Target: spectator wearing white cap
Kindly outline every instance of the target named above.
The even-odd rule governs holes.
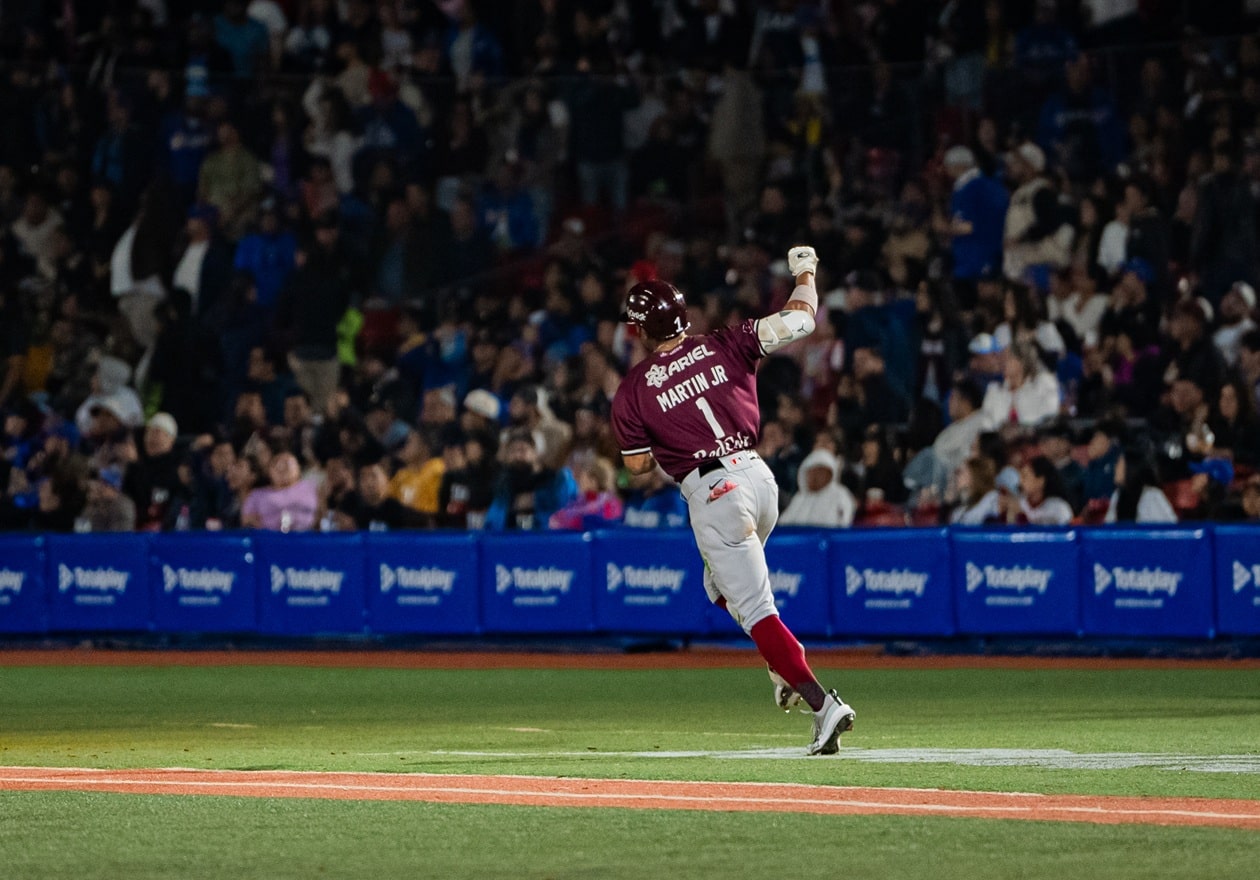
[[[1066,267],[1070,261],[1074,232],[1058,202],[1057,194],[1044,175],[1046,160],[1044,151],[1034,143],[1026,141],[1012,151],[1008,159],[1008,173],[1015,186],[1005,220],[1004,237],[1003,272],[1009,280],[1021,282],[1028,282],[1028,270],[1035,266],[1046,266],[1055,269]]]
[[[502,407],[501,400],[493,393],[485,389],[473,389],[467,393],[463,401],[464,411],[460,417],[460,427],[465,433],[484,432],[499,433]]]
[[[1253,318],[1257,303],[1255,289],[1245,281],[1239,281],[1234,284],[1221,300],[1219,309],[1221,320],[1220,326],[1213,335],[1213,342],[1220,351],[1228,366],[1232,368],[1238,364],[1241,338],[1258,327]]]
[[[190,480],[186,482],[180,472],[182,465],[186,466],[175,451],[178,429],[175,419],[169,413],[157,413],[148,420],[144,431],[142,453],[128,465],[123,481],[123,490],[135,503],[137,529],[141,531],[156,531],[162,528],[170,511],[191,492],[191,473],[186,474]]]

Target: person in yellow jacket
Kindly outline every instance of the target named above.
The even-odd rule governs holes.
[[[428,518],[436,518],[439,506],[439,493],[446,466],[440,455],[434,455],[435,445],[431,437],[420,431],[411,430],[396,455],[403,465],[392,478],[389,484],[388,495]]]

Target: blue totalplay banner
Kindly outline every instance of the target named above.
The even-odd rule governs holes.
[[[569,633],[588,632],[594,630],[594,608],[591,565],[591,538],[589,534],[552,533],[545,535],[522,534],[518,535],[495,534],[482,537],[481,591],[484,629],[493,633]]]
[[[13,633],[42,633],[48,629],[48,608],[45,578],[44,537],[29,535],[0,535],[0,632]]]
[[[161,534],[152,536],[151,547],[154,620],[157,628],[170,631],[220,633],[244,633],[256,631],[258,623],[257,599],[258,595],[251,539],[248,535],[206,532]]]
[[[395,532],[367,534],[365,548],[367,562],[369,627],[374,632],[432,634],[476,634],[479,629],[478,541],[472,533],[454,533],[434,535]]]
[[[948,532],[944,529],[898,529],[832,532],[828,539],[832,607],[832,632],[846,636],[873,635],[951,635],[955,632]]]
[[[959,631],[965,634],[1077,635],[1081,628],[1078,584],[1079,570],[1079,548],[1075,531],[999,531],[958,529],[952,532],[954,579]]]
[[[285,635],[358,634],[365,632],[366,602],[365,598],[363,537],[358,534],[288,534],[266,533],[255,538],[255,551],[259,568],[260,610],[260,632]]]
[[[1204,528],[1135,529],[1098,529],[1082,531],[1081,582],[1083,625],[1086,635],[1112,636],[1211,637],[1214,631],[1214,591],[1211,536]]]
[[[703,564],[697,551],[690,530],[671,530],[621,529],[596,533],[592,544],[596,627],[606,631],[640,633],[692,633],[704,631],[708,600],[703,587]]]
[[[54,631],[143,631],[152,627],[149,577],[148,538],[144,534],[109,534],[53,535],[47,538],[49,582],[52,593],[50,629]]]
[[[1249,636],[1260,636],[1260,526],[1216,526],[1215,531],[1215,563],[1216,569],[1218,630],[1223,634]]]

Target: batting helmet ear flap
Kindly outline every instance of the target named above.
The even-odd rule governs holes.
[[[628,293],[621,314],[621,321],[639,326],[649,338],[660,340],[671,339],[683,333],[690,327],[685,299],[680,291],[670,283],[658,279],[636,284]]]

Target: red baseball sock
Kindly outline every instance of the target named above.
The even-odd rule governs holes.
[[[799,692],[815,711],[821,709],[825,694],[808,665],[803,647],[775,614],[763,619],[752,627],[750,634],[759,651],[770,667]]]

